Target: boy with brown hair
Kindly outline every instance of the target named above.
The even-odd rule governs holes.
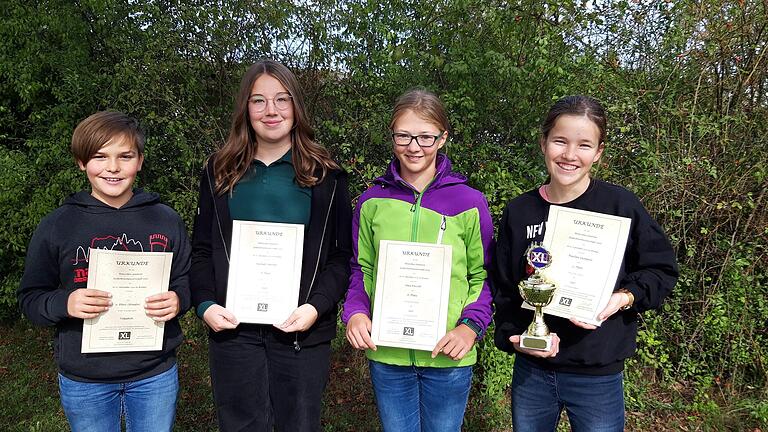
[[[74,131],[71,150],[80,169],[85,172],[91,185],[91,191],[82,191],[69,196],[61,206],[46,216],[37,227],[28,247],[24,272],[17,295],[23,314],[36,324],[56,327],[54,339],[54,356],[58,366],[62,406],[73,431],[120,431],[123,416],[128,431],[170,431],[173,426],[178,388],[176,350],[184,338],[177,317],[190,309],[190,297],[187,275],[190,263],[190,248],[185,225],[174,209],[160,203],[158,194],[132,188],[143,161],[144,137],[137,120],[118,112],[96,112],[81,122]],[[81,354],[83,320],[97,317],[112,306],[110,293],[97,289],[87,289],[90,249],[148,252],[173,252],[169,291],[144,298],[145,313],[155,321],[164,322],[164,337],[162,350]]]

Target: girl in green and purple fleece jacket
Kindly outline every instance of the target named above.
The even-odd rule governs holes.
[[[436,96],[424,90],[412,90],[401,96],[394,109],[391,125],[395,157],[388,169],[359,199],[353,217],[353,252],[351,277],[342,317],[347,326],[347,339],[355,348],[366,350],[381,420],[385,431],[460,430],[471,381],[472,367],[477,357],[474,343],[481,338],[491,319],[491,297],[486,270],[491,258],[493,229],[487,203],[482,193],[468,186],[466,177],[451,171],[451,163],[445,155],[437,152],[447,141],[449,125],[442,104]],[[370,337],[372,311],[377,306],[370,301],[374,298],[379,246],[381,240],[390,240],[446,244],[452,247],[451,275],[446,334],[437,344],[432,352],[374,345]]]

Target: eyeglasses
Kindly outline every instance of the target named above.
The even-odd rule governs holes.
[[[248,100],[252,105],[255,112],[262,112],[266,110],[269,100],[272,100],[276,109],[281,111],[289,109],[292,105],[292,96],[286,92],[276,93],[275,98],[266,98],[265,96],[258,94],[251,95]]]
[[[415,139],[420,148],[428,148],[434,146],[437,140],[446,132],[442,132],[438,135],[431,135],[425,134],[415,135],[411,135],[407,133],[392,133],[392,138],[394,143],[399,146],[409,146],[411,142]]]

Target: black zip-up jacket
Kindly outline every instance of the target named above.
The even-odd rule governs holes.
[[[88,382],[111,383],[141,380],[164,372],[174,365],[176,349],[184,339],[177,317],[165,322],[163,347],[161,351],[144,351],[82,354],[81,349],[83,319],[68,316],[67,304],[70,294],[77,289],[87,288],[89,248],[146,252],[173,252],[169,290],[177,293],[181,317],[190,307],[188,276],[190,261],[190,248],[186,228],[182,220],[174,210],[161,203],[157,194],[135,189],[132,198],[118,210],[98,200],[85,190],[67,198],[62,206],[53,211],[40,222],[28,246],[24,272],[17,293],[18,300],[24,315],[37,325],[55,326],[54,357],[61,373],[73,380]]]
[[[319,314],[316,322],[307,331],[287,334],[270,326],[264,326],[274,332],[277,339],[298,349],[332,340],[336,336],[337,305],[347,290],[349,275],[349,261],[351,257],[351,220],[352,212],[348,188],[347,174],[342,170],[330,170],[320,183],[312,187],[312,193],[309,225],[305,233],[298,305],[308,303],[314,306]],[[212,158],[202,171],[199,189],[199,205],[194,225],[192,244],[192,263],[190,273],[190,283],[194,307],[211,300],[220,305],[226,305],[227,285],[229,265],[227,257],[231,250],[232,222],[228,204],[229,194],[215,194]]]

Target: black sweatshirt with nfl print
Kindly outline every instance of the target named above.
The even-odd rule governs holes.
[[[554,357],[545,359],[529,356],[525,358],[546,370],[593,375],[609,375],[622,371],[624,360],[633,355],[636,349],[637,323],[639,313],[660,307],[675,285],[678,275],[675,252],[661,227],[654,221],[634,194],[619,186],[592,178],[588,188],[582,195],[570,202],[558,205],[571,208],[631,218],[630,233],[614,290],[626,289],[634,295],[634,305],[626,311],[619,310],[594,330],[587,330],[576,326],[566,319],[545,314],[545,322],[560,338],[559,353]],[[550,205],[536,188],[513,199],[506,207],[499,226],[496,254],[492,273],[495,310],[495,343],[498,348],[511,353],[516,352],[508,337],[522,334],[533,319],[533,311],[521,308],[522,301],[517,284],[532,273],[524,256],[531,242],[543,242]]]

